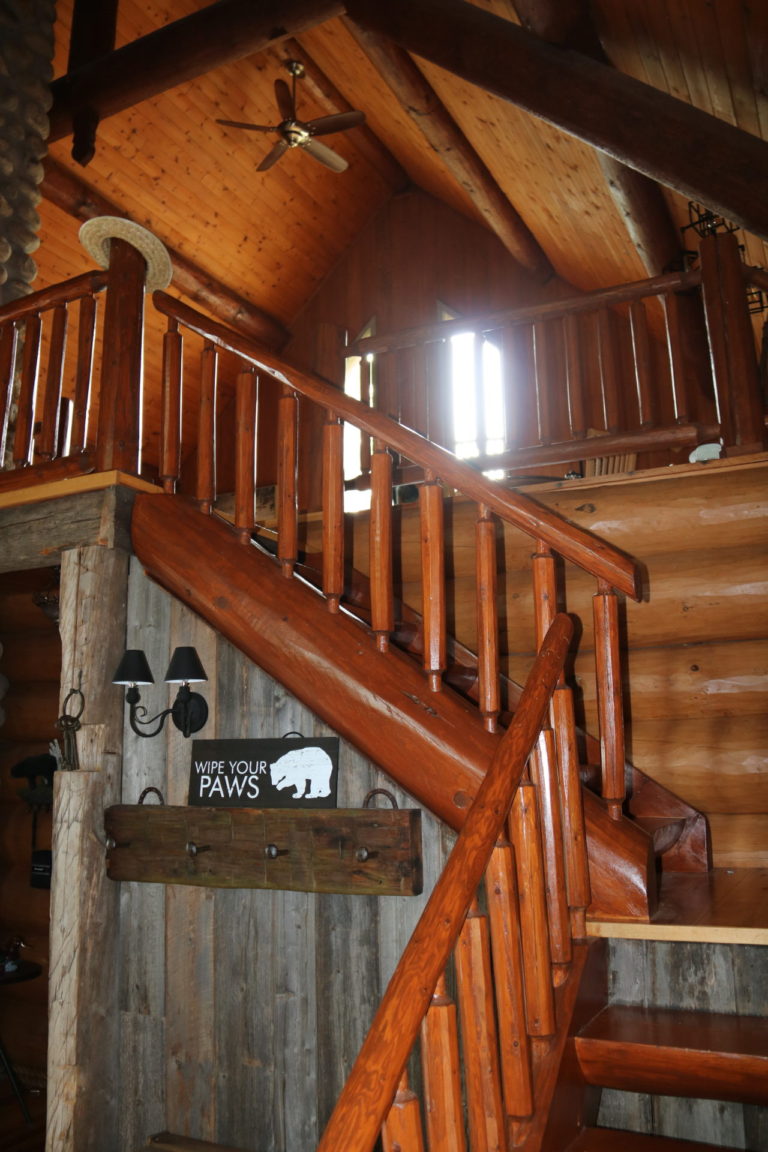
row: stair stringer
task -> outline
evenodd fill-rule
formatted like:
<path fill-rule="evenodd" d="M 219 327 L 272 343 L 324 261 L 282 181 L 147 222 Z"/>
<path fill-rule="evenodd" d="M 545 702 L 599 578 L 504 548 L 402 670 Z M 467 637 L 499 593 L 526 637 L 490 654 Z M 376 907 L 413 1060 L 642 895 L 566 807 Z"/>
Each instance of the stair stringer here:
<path fill-rule="evenodd" d="M 203 514 L 186 498 L 159 493 L 136 495 L 131 526 L 133 549 L 149 576 L 200 615 L 218 631 L 449 826 L 459 829 L 502 735 L 487 732 L 475 707 L 448 687 L 432 693 L 414 660 L 393 647 L 383 654 L 377 650 L 370 630 L 347 612 L 330 612 L 324 599 L 299 578 L 286 579 L 272 559 L 256 547 L 240 543 L 225 522 Z M 626 821 L 611 821 L 595 798 L 586 805 L 587 834 L 593 850 L 590 870 L 595 904 L 618 916 L 648 918 L 647 894 L 655 891 L 648 837 Z"/>

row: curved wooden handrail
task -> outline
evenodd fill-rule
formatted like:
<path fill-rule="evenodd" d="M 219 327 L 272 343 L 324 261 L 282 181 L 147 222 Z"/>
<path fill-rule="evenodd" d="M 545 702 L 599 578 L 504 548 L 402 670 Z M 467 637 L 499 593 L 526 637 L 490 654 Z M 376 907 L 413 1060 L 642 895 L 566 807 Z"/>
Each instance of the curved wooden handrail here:
<path fill-rule="evenodd" d="M 318 376 L 285 362 L 269 349 L 208 318 L 165 293 L 155 292 L 152 298 L 156 308 L 209 341 L 251 362 L 297 392 L 353 424 L 367 434 L 384 442 L 387 446 L 433 473 L 438 478 L 537 540 L 544 540 L 550 548 L 592 575 L 636 600 L 641 598 L 640 569 L 633 559 L 591 533 L 576 526 L 527 496 L 502 489 L 446 450 L 381 413 L 346 395 Z"/>
<path fill-rule="evenodd" d="M 549 629 L 523 691 L 517 711 L 496 752 L 452 852 L 395 971 L 355 1063 L 318 1146 L 317 1152 L 371 1152 L 393 1097 L 437 981 L 446 964 L 510 808 L 521 775 L 548 712 L 549 703 L 565 662 L 573 628 L 569 617 L 559 614 Z"/>
<path fill-rule="evenodd" d="M 0 324 L 24 318 L 59 304 L 65 304 L 100 291 L 106 287 L 108 274 L 106 271 L 92 271 L 77 276 L 67 281 L 50 286 L 12 301 L 0 308 Z"/>

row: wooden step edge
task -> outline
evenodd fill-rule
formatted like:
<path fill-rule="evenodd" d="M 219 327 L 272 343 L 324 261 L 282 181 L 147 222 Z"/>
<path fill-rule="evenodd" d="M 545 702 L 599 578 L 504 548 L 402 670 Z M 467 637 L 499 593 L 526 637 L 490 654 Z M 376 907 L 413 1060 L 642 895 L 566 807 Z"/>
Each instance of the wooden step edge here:
<path fill-rule="evenodd" d="M 609 1005 L 582 1029 L 575 1041 L 576 1054 L 582 1074 L 588 1084 L 634 1092 L 742 1102 L 768 1105 L 768 1018 L 618 1005 Z"/>
<path fill-rule="evenodd" d="M 669 819 L 662 817 L 634 816 L 632 820 L 652 838 L 654 853 L 658 856 L 667 853 L 679 840 L 685 828 L 686 818 L 674 819 Z"/>
<path fill-rule="evenodd" d="M 140 1152 L 245 1152 L 242 1149 L 194 1138 L 176 1135 L 167 1131 L 163 1131 L 150 1137 L 147 1144 L 142 1148 Z"/>
<path fill-rule="evenodd" d="M 656 1135 L 604 1128 L 585 1128 L 568 1148 L 567 1152 L 617 1152 L 617 1148 L 624 1152 L 723 1152 L 722 1147 L 701 1142 L 684 1140 Z"/>

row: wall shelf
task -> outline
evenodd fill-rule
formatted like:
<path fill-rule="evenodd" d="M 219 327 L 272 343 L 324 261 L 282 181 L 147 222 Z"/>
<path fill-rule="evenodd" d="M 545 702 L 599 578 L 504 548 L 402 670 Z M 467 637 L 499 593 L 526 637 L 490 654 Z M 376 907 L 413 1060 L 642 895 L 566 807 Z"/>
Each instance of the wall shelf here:
<path fill-rule="evenodd" d="M 259 888 L 347 894 L 418 895 L 422 890 L 421 813 L 419 809 L 274 809 L 145 805 L 116 805 L 106 809 L 107 873 L 109 879 L 228 888 Z"/>

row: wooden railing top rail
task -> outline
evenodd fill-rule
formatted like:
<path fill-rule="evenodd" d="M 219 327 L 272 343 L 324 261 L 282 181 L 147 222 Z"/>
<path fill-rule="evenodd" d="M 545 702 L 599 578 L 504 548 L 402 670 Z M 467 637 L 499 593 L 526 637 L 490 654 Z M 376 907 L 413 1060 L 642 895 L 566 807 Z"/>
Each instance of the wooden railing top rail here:
<path fill-rule="evenodd" d="M 106 287 L 108 275 L 107 271 L 94 270 L 77 276 L 69 280 L 40 290 L 10 302 L 0 308 L 0 324 L 17 320 L 55 306 L 68 303 L 102 290 Z"/>
<path fill-rule="evenodd" d="M 577 296 L 483 314 L 478 316 L 446 320 L 393 333 L 362 338 L 350 346 L 349 353 L 363 355 L 444 340 L 456 333 L 470 330 L 486 331 L 558 317 L 693 288 L 701 284 L 701 270 L 696 269 L 661 275 L 653 278 L 598 290 Z"/>
<path fill-rule="evenodd" d="M 561 613 L 551 625 L 524 688 L 511 725 L 504 734 L 450 856 L 395 971 L 316 1152 L 368 1152 L 373 1146 L 392 1100 L 438 978 L 445 967 L 510 808 L 522 771 L 540 732 L 567 655 L 573 628 L 571 620 Z"/>
<path fill-rule="evenodd" d="M 479 503 L 485 504 L 490 511 L 548 546 L 595 577 L 636 600 L 640 599 L 640 569 L 634 560 L 614 547 L 522 494 L 501 488 L 444 449 L 379 412 L 348 396 L 323 379 L 307 371 L 288 364 L 269 349 L 208 318 L 165 293 L 155 292 L 153 298 L 158 310 L 218 346 L 232 352 L 268 373 L 297 392 L 353 424 L 367 434 L 382 441 L 390 448 L 432 473 L 444 483 Z"/>

